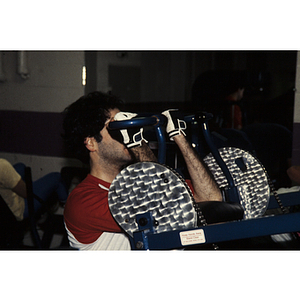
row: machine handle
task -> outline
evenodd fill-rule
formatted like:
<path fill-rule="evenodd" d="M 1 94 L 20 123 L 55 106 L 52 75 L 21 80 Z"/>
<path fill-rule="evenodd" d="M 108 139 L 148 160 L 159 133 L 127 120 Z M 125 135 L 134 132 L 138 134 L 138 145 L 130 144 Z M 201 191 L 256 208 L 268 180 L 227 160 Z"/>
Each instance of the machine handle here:
<path fill-rule="evenodd" d="M 158 142 L 158 162 L 164 164 L 166 159 L 166 141 L 165 137 L 164 132 L 161 127 L 165 125 L 167 121 L 167 119 L 164 115 L 160 114 L 156 114 L 151 116 L 145 117 L 138 117 L 133 119 L 121 121 L 117 121 L 111 122 L 109 123 L 108 128 L 112 130 L 115 129 L 123 129 L 135 127 L 154 126 L 155 131 Z"/>

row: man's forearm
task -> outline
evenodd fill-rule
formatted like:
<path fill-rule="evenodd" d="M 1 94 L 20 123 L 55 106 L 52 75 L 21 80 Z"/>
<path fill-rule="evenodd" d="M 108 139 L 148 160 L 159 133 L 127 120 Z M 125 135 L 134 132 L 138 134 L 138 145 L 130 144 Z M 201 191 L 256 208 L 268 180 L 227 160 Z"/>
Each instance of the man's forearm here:
<path fill-rule="evenodd" d="M 27 191 L 25 182 L 21 179 L 20 179 L 16 186 L 11 190 L 21 197 L 26 198 L 27 198 Z"/>
<path fill-rule="evenodd" d="M 183 156 L 187 166 L 195 192 L 194 197 L 196 202 L 207 201 L 222 201 L 222 196 L 220 190 L 217 185 L 213 177 L 210 172 L 195 151 L 191 146 L 183 135 L 178 135 L 174 137 L 174 140 L 178 146 Z"/>
<path fill-rule="evenodd" d="M 134 147 L 130 149 L 131 152 L 134 157 L 135 161 L 140 162 L 147 162 L 145 161 L 157 162 L 157 158 L 147 144 L 143 141 L 142 142 L 142 146 L 138 147 Z"/>

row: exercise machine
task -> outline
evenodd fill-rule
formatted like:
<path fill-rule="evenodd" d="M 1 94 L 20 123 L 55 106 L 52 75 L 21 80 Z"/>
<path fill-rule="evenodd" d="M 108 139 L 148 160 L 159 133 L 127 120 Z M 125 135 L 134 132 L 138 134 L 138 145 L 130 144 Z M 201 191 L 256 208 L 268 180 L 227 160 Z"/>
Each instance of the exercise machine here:
<path fill-rule="evenodd" d="M 166 119 L 163 115 L 159 114 L 148 116 L 143 115 L 130 120 L 111 122 L 109 126 L 110 130 L 149 126 L 153 127 L 156 134 L 158 145 L 158 163 L 144 162 L 131 165 L 120 172 L 111 185 L 109 193 L 109 206 L 114 218 L 130 237 L 132 249 L 149 250 L 180 249 L 195 246 L 212 245 L 212 249 L 218 249 L 218 243 L 275 235 L 286 233 L 291 233 L 297 242 L 300 229 L 300 212 L 290 209 L 300 204 L 300 191 L 285 193 L 283 202 L 274 189 L 266 171 L 262 164 L 250 153 L 241 149 L 230 147 L 218 149 L 214 145 L 209 128 L 208 123 L 212 116 L 206 113 L 198 113 L 194 115 L 185 116 L 184 120 L 193 128 L 200 128 L 211 152 L 203 159 L 213 175 L 223 194 L 223 202 L 216 203 L 212 201 L 199 204 L 195 203 L 189 187 L 181 176 L 173 169 L 165 165 L 166 157 L 166 142 L 164 130 Z M 197 151 L 198 145 L 197 134 L 192 132 L 192 140 L 193 146 Z M 271 214 L 266 213 L 271 209 L 277 209 L 281 213 Z M 217 215 L 208 222 L 209 215 L 213 210 Z M 225 219 L 221 218 L 225 213 Z"/>

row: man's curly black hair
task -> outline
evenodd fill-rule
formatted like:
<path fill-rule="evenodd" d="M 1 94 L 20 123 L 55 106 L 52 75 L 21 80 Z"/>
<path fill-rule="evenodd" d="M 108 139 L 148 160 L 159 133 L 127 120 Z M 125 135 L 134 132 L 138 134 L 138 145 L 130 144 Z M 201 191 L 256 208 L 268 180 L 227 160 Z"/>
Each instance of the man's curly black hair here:
<path fill-rule="evenodd" d="M 121 109 L 123 103 L 122 100 L 115 96 L 96 91 L 83 96 L 66 108 L 63 113 L 64 115 L 63 127 L 64 131 L 63 137 L 69 149 L 74 156 L 79 159 L 85 164 L 89 164 L 89 152 L 84 143 L 85 138 L 90 137 L 94 137 L 97 142 L 101 142 L 102 138 L 100 132 L 103 128 L 107 119 L 109 118 L 109 110 L 116 108 Z"/>

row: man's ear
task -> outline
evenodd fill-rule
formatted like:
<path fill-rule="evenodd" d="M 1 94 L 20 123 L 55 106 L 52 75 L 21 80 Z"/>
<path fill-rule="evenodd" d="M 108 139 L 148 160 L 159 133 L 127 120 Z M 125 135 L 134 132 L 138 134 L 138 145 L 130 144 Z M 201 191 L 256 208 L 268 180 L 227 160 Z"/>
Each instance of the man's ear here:
<path fill-rule="evenodd" d="M 97 143 L 94 137 L 87 137 L 86 139 L 85 137 L 84 143 L 86 147 L 90 152 L 94 152 L 96 149 Z"/>

